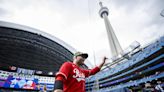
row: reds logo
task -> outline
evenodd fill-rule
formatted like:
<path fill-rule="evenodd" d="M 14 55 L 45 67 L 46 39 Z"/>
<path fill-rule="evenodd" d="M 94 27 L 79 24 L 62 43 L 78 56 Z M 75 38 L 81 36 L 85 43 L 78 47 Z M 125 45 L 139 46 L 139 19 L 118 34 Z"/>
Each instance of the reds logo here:
<path fill-rule="evenodd" d="M 72 76 L 74 77 L 72 78 L 76 78 L 79 83 L 81 80 L 85 81 L 85 75 L 76 68 L 72 71 L 76 74 Z"/>

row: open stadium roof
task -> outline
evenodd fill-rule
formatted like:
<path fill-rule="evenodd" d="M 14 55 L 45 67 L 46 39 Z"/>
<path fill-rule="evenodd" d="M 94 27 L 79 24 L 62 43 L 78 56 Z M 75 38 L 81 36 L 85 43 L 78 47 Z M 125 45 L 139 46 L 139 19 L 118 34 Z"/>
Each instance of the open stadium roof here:
<path fill-rule="evenodd" d="M 25 26 L 12 23 L 4 22 L 0 21 L 0 65 L 7 66 L 13 66 L 28 69 L 36 70 L 46 72 L 54 72 L 58 71 L 58 70 L 62 63 L 63 63 L 68 60 L 72 60 L 72 56 L 73 54 L 76 50 L 64 42 L 48 34 L 32 28 Z"/>

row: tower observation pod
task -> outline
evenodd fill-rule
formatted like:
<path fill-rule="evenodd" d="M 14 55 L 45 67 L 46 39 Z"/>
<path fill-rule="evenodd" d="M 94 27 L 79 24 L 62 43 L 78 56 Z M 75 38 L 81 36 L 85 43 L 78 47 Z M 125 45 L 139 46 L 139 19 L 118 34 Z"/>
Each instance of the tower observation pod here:
<path fill-rule="evenodd" d="M 103 6 L 102 3 L 103 2 L 99 2 L 100 7 L 101 7 L 99 11 L 99 13 L 100 17 L 104 19 L 105 24 L 107 32 L 109 42 L 111 57 L 117 56 L 118 54 L 122 52 L 122 49 L 118 40 L 116 36 L 112 27 L 108 18 L 109 11 L 108 8 Z"/>

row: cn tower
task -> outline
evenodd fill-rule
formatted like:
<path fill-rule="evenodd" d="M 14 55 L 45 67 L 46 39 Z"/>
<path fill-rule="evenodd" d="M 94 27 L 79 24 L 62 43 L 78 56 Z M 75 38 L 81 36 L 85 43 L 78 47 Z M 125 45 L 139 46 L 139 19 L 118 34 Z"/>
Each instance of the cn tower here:
<path fill-rule="evenodd" d="M 108 17 L 109 12 L 108 8 L 103 6 L 101 1 L 99 4 L 101 8 L 100 7 L 99 13 L 100 17 L 104 19 L 105 24 L 107 32 L 109 43 L 111 54 L 112 58 L 114 56 L 117 56 L 121 51 L 122 53 L 122 49 L 118 40 L 110 23 Z"/>

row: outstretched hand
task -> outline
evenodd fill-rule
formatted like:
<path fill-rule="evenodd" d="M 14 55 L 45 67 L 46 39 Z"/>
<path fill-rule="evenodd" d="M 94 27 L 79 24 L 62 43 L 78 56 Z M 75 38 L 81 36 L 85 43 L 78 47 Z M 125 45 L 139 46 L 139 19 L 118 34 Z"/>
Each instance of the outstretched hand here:
<path fill-rule="evenodd" d="M 104 56 L 102 62 L 99 66 L 100 70 L 105 63 L 106 61 L 107 58 L 108 60 L 108 58 Z"/>

